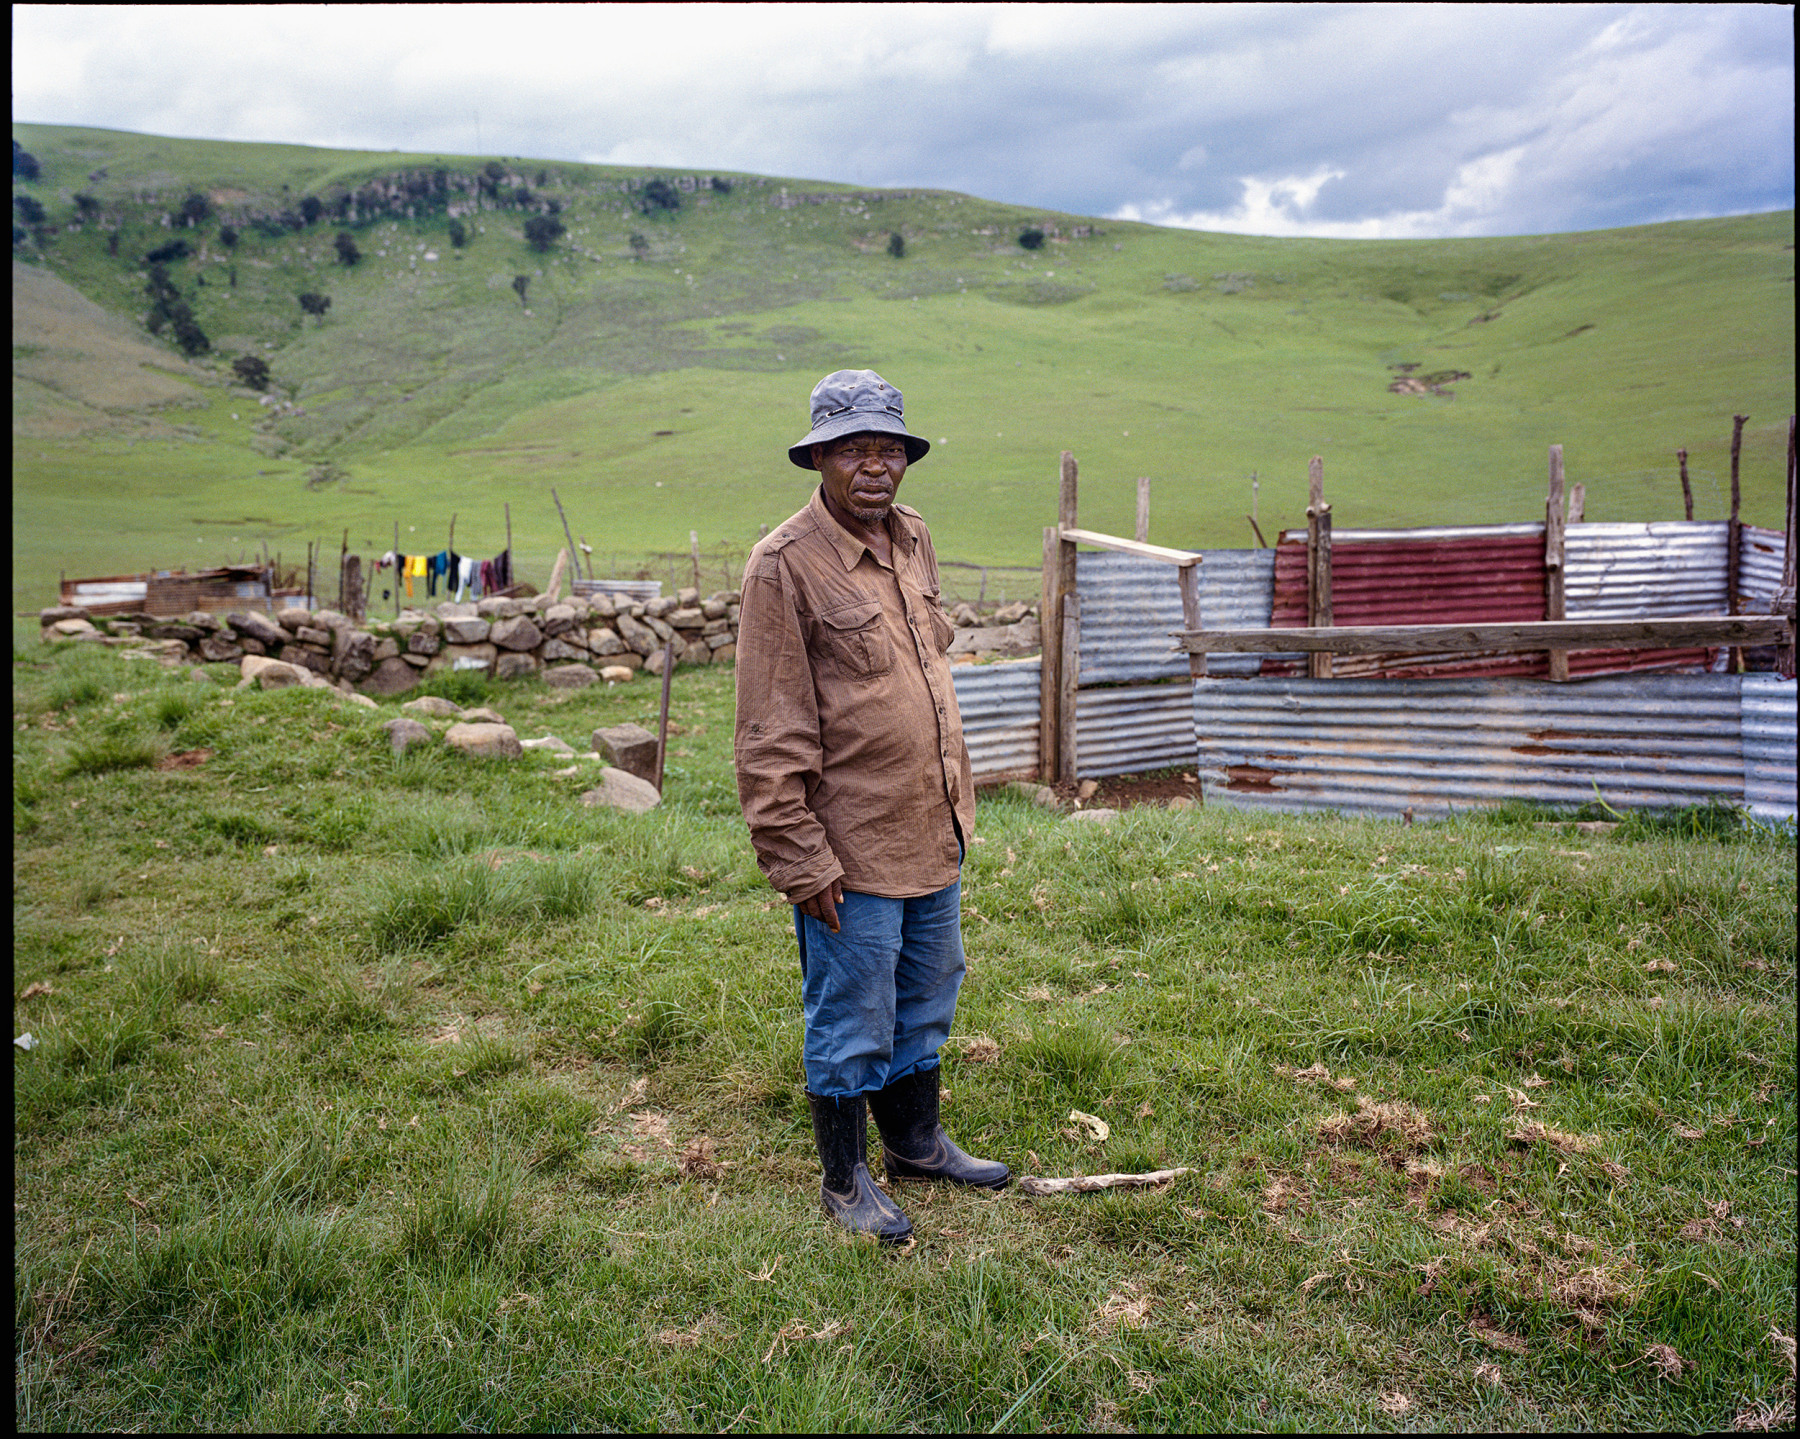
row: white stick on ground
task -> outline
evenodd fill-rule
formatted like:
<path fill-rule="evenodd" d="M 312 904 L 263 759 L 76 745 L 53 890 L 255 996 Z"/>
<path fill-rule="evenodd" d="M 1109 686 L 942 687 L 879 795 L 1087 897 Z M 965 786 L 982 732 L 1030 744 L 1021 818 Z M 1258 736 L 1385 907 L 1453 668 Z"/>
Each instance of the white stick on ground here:
<path fill-rule="evenodd" d="M 1168 1183 L 1178 1176 L 1193 1172 L 1189 1166 L 1134 1174 L 1111 1174 L 1064 1178 L 1022 1177 L 1019 1182 L 1019 1190 L 1026 1195 L 1035 1196 L 1093 1192 L 1110 1189 L 1148 1188 Z"/>

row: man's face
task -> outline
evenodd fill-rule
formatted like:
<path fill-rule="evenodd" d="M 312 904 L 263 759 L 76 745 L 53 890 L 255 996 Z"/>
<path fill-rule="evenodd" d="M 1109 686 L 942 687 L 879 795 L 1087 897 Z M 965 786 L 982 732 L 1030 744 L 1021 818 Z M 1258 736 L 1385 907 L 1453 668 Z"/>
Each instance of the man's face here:
<path fill-rule="evenodd" d="M 871 432 L 852 435 L 812 447 L 812 457 L 822 479 L 825 495 L 832 508 L 851 515 L 864 524 L 875 525 L 885 520 L 893 504 L 907 465 L 906 447 L 898 436 Z"/>

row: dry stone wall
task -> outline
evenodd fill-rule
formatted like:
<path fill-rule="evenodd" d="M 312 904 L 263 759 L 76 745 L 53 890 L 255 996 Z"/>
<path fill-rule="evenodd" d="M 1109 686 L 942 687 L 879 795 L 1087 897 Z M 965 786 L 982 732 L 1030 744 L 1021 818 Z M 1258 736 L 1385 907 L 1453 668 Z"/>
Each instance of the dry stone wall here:
<path fill-rule="evenodd" d="M 740 593 L 722 592 L 703 597 L 692 588 L 643 602 L 621 595 L 513 598 L 489 597 L 470 603 L 443 602 L 430 609 L 405 609 L 395 618 L 358 622 L 331 610 L 284 609 L 272 616 L 251 612 L 216 615 L 197 612 L 175 620 L 142 615 L 91 617 L 80 608 L 58 607 L 39 612 L 44 641 L 100 643 L 155 655 L 166 663 L 240 663 L 248 656 L 269 657 L 338 687 L 378 697 L 401 694 L 416 687 L 424 676 L 445 670 L 471 670 L 504 680 L 538 676 L 553 687 L 578 688 L 601 681 L 626 682 L 642 671 L 660 675 L 665 648 L 672 639 L 676 666 L 730 663 L 736 656 Z M 955 664 L 1035 653 L 1039 645 L 1037 621 L 1027 605 L 1012 605 L 985 616 L 962 604 L 951 614 L 958 631 L 949 651 Z"/>

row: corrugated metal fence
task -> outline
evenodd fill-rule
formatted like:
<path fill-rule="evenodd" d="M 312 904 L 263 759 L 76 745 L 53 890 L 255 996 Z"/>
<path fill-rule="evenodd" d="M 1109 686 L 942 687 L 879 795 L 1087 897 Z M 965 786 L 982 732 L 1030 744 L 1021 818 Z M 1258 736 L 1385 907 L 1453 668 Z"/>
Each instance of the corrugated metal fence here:
<path fill-rule="evenodd" d="M 1041 664 L 1040 658 L 993 664 L 954 666 L 951 673 L 973 773 L 978 783 L 990 784 L 1012 779 L 1032 778 L 1037 774 L 1039 755 Z"/>
<path fill-rule="evenodd" d="M 1796 817 L 1796 750 L 1800 743 L 1800 723 L 1797 718 L 1795 683 L 1775 675 L 1759 674 L 1742 676 L 1741 728 L 1743 760 L 1743 798 L 1758 819 L 1795 821 Z"/>
<path fill-rule="evenodd" d="M 1449 810 L 1516 800 L 1578 805 L 1601 796 L 1614 807 L 1670 807 L 1744 793 L 1745 776 L 1740 714 L 1741 678 L 1736 676 L 1660 675 L 1601 678 L 1564 684 L 1513 679 L 1197 681 L 1195 715 L 1203 792 L 1206 801 L 1287 810 L 1332 809 L 1355 813 L 1441 815 Z"/>

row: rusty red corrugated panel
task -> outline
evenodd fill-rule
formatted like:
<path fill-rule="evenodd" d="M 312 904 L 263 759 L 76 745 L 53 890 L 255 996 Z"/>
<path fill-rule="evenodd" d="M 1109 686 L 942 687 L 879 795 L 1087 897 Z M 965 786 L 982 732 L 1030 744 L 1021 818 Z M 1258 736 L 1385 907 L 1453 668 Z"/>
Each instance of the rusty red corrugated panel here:
<path fill-rule="evenodd" d="M 1353 530 L 1334 535 L 1332 551 L 1333 622 L 1337 625 L 1536 621 L 1544 618 L 1544 575 L 1542 526 L 1496 526 L 1491 533 L 1461 528 L 1452 535 L 1421 534 L 1415 538 L 1389 531 L 1377 538 L 1359 539 Z M 1412 678 L 1476 676 L 1541 677 L 1548 669 L 1543 654 L 1463 654 L 1447 655 L 1402 654 L 1335 657 L 1333 671 L 1336 676 Z M 1277 547 L 1271 627 L 1304 627 L 1307 617 L 1305 537 L 1284 533 Z M 1264 675 L 1298 674 L 1303 668 L 1294 661 L 1264 661 Z"/>
<path fill-rule="evenodd" d="M 1379 538 L 1360 539 L 1355 531 L 1337 532 L 1332 543 L 1332 617 L 1335 625 L 1532 622 L 1546 618 L 1543 527 L 1508 524 L 1484 533 L 1472 526 L 1447 535 L 1382 531 Z M 1333 677 L 1360 678 L 1547 677 L 1549 660 L 1544 652 L 1491 653 L 1395 654 L 1334 657 Z M 1591 650 L 1570 653 L 1570 674 L 1587 677 L 1635 672 L 1708 669 L 1714 652 L 1703 649 L 1677 650 Z M 1271 627 L 1304 627 L 1307 619 L 1307 548 L 1304 533 L 1287 532 L 1277 545 Z M 1301 675 L 1303 663 L 1265 658 L 1261 673 L 1271 676 Z"/>

